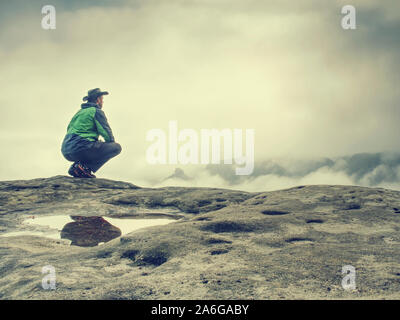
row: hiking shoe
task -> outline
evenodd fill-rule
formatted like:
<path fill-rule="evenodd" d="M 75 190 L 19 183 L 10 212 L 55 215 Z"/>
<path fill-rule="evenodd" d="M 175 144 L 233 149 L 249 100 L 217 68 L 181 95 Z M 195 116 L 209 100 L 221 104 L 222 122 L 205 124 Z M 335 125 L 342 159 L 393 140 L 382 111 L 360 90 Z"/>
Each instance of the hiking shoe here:
<path fill-rule="evenodd" d="M 76 168 L 77 163 L 76 162 L 72 164 L 68 171 L 68 174 L 72 176 L 73 177 L 81 177 L 81 175 L 80 170 Z"/>
<path fill-rule="evenodd" d="M 83 164 L 79 162 L 76 162 L 72 164 L 67 173 L 74 177 L 81 178 L 96 178 L 96 176 L 95 175 L 91 173 L 91 171 L 88 167 Z"/>
<path fill-rule="evenodd" d="M 89 168 L 85 165 L 79 162 L 77 162 L 75 166 L 75 168 L 79 173 L 79 177 L 84 178 L 95 178 L 97 177 L 93 174 L 92 173 L 90 168 Z"/>

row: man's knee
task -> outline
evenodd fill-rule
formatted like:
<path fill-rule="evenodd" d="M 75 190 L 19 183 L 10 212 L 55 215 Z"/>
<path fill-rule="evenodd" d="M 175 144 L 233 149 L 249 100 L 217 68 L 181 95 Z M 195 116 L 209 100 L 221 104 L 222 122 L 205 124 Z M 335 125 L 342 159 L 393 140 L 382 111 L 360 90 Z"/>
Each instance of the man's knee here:
<path fill-rule="evenodd" d="M 114 152 L 115 156 L 121 153 L 122 149 L 121 145 L 118 143 L 114 143 Z"/>

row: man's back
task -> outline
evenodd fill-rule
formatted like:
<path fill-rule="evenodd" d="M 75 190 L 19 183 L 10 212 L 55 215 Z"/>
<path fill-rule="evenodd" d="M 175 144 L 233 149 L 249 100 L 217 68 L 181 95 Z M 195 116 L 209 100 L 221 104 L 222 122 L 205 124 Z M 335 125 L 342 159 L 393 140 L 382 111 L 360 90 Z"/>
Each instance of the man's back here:
<path fill-rule="evenodd" d="M 93 144 L 90 143 L 98 140 L 100 134 L 106 142 L 113 142 L 114 138 L 110 127 L 103 111 L 99 108 L 97 104 L 88 102 L 81 105 L 81 109 L 74 115 L 69 124 L 67 129 L 67 133 L 62 144 L 62 152 L 64 155 L 73 153 L 89 147 Z"/>

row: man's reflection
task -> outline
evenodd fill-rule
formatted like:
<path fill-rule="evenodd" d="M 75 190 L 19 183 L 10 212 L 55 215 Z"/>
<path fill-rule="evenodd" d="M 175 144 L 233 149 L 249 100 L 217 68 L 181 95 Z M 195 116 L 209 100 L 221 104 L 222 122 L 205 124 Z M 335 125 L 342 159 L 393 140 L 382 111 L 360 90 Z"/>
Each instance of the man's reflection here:
<path fill-rule="evenodd" d="M 61 232 L 61 239 L 68 239 L 72 241 L 71 245 L 86 247 L 96 246 L 101 242 L 107 242 L 117 237 L 121 236 L 121 230 L 111 224 L 107 221 L 101 217 L 91 217 L 75 216 L 71 216 L 71 219 L 75 222 L 70 222 L 64 226 Z"/>

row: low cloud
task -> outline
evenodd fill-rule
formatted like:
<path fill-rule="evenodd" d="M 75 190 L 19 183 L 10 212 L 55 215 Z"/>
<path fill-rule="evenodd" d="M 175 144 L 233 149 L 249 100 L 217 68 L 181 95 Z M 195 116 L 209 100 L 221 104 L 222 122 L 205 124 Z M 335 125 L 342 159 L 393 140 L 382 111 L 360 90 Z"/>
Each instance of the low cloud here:
<path fill-rule="evenodd" d="M 100 176 L 128 181 L 145 186 L 155 186 L 168 177 L 162 184 L 179 184 L 236 188 L 247 190 L 269 190 L 301 184 L 320 183 L 399 187 L 398 154 L 387 152 L 400 149 L 399 103 L 400 99 L 399 80 L 400 43 L 397 39 L 400 22 L 400 1 L 353 0 L 352 4 L 357 8 L 357 30 L 346 31 L 341 28 L 341 7 L 349 3 L 339 0 L 324 2 L 317 0 L 296 1 L 288 0 L 200 0 L 100 1 L 56 0 L 51 3 L 57 8 L 57 30 L 45 31 L 40 28 L 42 0 L 0 2 L 0 77 L 2 116 L 0 120 L 0 144 L 3 151 L 0 163 L 0 179 L 26 179 L 66 173 L 70 164 L 61 156 L 60 147 L 69 121 L 77 110 L 88 89 L 99 87 L 110 92 L 105 101 L 104 109 L 117 140 L 123 147 L 122 154 L 101 169 Z M 179 128 L 208 129 L 238 128 L 255 130 L 255 168 L 252 175 L 240 177 L 228 165 L 183 167 L 184 174 L 194 179 L 185 181 L 181 172 L 173 174 L 175 166 L 154 167 L 146 162 L 146 133 L 153 128 L 166 128 L 170 120 L 177 120 Z"/>
<path fill-rule="evenodd" d="M 189 184 L 199 186 L 210 186 L 217 185 L 221 187 L 238 189 L 250 191 L 260 191 L 273 190 L 301 185 L 320 184 L 326 184 L 357 185 L 369 187 L 382 187 L 400 190 L 400 153 L 363 153 L 333 158 L 308 159 L 271 159 L 256 163 L 254 173 L 248 176 L 235 176 L 235 167 L 231 165 L 210 165 L 191 171 L 192 179 Z M 172 175 L 168 180 L 163 181 L 160 185 L 187 185 L 185 181 L 176 175 Z M 182 170 L 179 174 L 184 175 Z"/>

